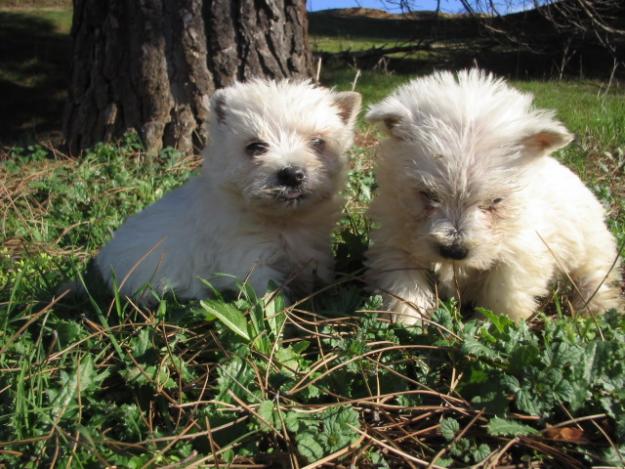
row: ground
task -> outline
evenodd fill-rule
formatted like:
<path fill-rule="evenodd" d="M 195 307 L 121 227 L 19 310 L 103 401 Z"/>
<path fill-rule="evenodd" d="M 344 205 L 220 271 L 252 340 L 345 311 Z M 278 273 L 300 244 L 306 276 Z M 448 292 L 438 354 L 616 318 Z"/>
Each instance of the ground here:
<path fill-rule="evenodd" d="M 368 241 L 369 224 L 364 212 L 376 188 L 371 172 L 378 132 L 360 120 L 343 217 L 333 237 L 338 273 L 337 282 L 300 303 L 285 307 L 279 298 L 260 298 L 244 287 L 237 298 L 181 303 L 172 298 L 160 300 L 154 308 L 142 308 L 120 297 L 95 294 L 92 299 L 78 300 L 64 296 L 63 280 L 81 275 L 88 261 L 125 218 L 185 181 L 199 161 L 168 149 L 149 159 L 133 134 L 117 145 L 101 145 L 78 158 L 68 157 L 53 146 L 37 145 L 38 128 L 28 124 L 41 118 L 51 139 L 60 115 L 50 106 L 50 115 L 36 113 L 38 98 L 48 104 L 62 101 L 62 87 L 48 77 L 47 52 L 26 66 L 16 57 L 0 64 L 2 97 L 13 101 L 16 115 L 1 126 L 23 131 L 15 141 L 7 131 L 0 169 L 0 324 L 0 467 L 76 466 L 159 467 L 320 467 L 434 467 L 557 467 L 622 466 L 625 453 L 625 319 L 614 311 L 598 318 L 571 317 L 565 294 L 566 284 L 558 285 L 534 319 L 518 326 L 488 311 L 485 320 L 463 318 L 454 302 L 443 303 L 429 326 L 407 328 L 385 322 L 379 299 L 362 289 L 362 254 Z M 609 223 L 621 246 L 625 243 L 625 103 L 622 84 L 587 80 L 563 81 L 515 80 L 514 85 L 535 94 L 538 105 L 557 109 L 558 117 L 578 136 L 575 143 L 557 156 L 582 177 L 609 210 Z M 45 44 L 57 35 L 60 44 L 67 39 L 67 10 L 51 9 L 58 20 L 38 22 L 46 14 L 22 9 L 18 23 L 14 6 L 0 12 L 0 20 L 16 28 L 20 25 L 46 33 Z M 354 88 L 364 95 L 365 106 L 383 97 L 410 76 L 377 70 L 361 72 Z M 339 64 L 322 67 L 323 84 L 349 90 L 358 71 Z M 17 111 L 28 95 L 34 99 L 24 116 Z"/>

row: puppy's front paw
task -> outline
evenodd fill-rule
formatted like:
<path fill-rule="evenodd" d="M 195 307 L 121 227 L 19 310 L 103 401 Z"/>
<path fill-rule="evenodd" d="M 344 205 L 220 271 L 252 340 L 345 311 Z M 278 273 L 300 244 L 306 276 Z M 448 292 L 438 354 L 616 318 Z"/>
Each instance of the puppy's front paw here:
<path fill-rule="evenodd" d="M 422 297 L 409 300 L 392 299 L 388 304 L 388 308 L 391 313 L 391 318 L 392 322 L 408 325 L 420 324 L 424 318 L 427 318 L 431 313 L 435 306 L 435 300 L 432 294 L 432 297 Z"/>

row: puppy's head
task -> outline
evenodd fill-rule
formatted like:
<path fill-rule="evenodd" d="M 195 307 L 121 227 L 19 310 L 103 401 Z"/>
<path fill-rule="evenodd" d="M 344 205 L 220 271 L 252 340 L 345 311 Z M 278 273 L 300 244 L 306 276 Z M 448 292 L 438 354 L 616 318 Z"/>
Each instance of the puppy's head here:
<path fill-rule="evenodd" d="M 509 87 L 505 82 L 474 68 L 455 75 L 446 71 L 412 81 L 370 109 L 367 115 L 368 121 L 379 123 L 389 136 L 379 147 L 377 174 L 382 200 L 397 207 L 389 207 L 388 217 L 398 218 L 405 242 L 409 243 L 415 255 L 437 262 L 452 262 L 479 269 L 487 269 L 506 249 L 506 242 L 517 229 L 518 213 L 533 195 L 523 190 L 532 169 L 540 166 L 542 157 L 568 144 L 573 138 L 551 111 L 536 110 L 532 104 L 532 96 Z"/>
<path fill-rule="evenodd" d="M 346 151 L 352 144 L 354 124 L 360 107 L 361 99 L 359 93 L 349 92 L 339 93 L 304 82 L 254 80 L 218 90 L 211 99 L 212 116 L 209 149 L 206 153 L 205 171 L 212 173 L 223 187 L 239 196 L 245 204 L 255 210 L 272 213 L 291 212 L 305 209 L 334 196 L 342 189 L 347 162 Z"/>

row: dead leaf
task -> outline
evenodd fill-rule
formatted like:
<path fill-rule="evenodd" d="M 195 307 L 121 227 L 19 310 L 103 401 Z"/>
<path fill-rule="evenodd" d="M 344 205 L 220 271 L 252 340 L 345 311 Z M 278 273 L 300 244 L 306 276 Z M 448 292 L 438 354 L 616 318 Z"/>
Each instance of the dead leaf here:
<path fill-rule="evenodd" d="M 583 430 L 579 428 L 575 427 L 549 427 L 544 431 L 544 435 L 548 438 L 556 441 L 560 441 L 574 443 L 587 443 L 589 442 L 585 435 Z"/>

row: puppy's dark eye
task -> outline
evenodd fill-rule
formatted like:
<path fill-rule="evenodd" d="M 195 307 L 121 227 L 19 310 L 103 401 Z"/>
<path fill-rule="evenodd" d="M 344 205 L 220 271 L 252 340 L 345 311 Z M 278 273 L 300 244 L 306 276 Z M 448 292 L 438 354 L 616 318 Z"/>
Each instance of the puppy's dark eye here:
<path fill-rule="evenodd" d="M 499 197 L 491 200 L 490 203 L 485 204 L 480 206 L 480 209 L 485 212 L 493 212 L 497 209 L 497 205 L 501 203 L 503 200 L 503 198 Z"/>
<path fill-rule="evenodd" d="M 262 141 L 256 141 L 248 144 L 245 148 L 245 152 L 250 156 L 258 156 L 263 154 L 267 152 L 269 148 L 268 144 Z"/>
<path fill-rule="evenodd" d="M 310 141 L 310 145 L 315 151 L 319 152 L 323 152 L 325 148 L 326 144 L 325 140 L 319 137 L 315 137 Z"/>
<path fill-rule="evenodd" d="M 429 203 L 434 204 L 441 202 L 437 195 L 430 191 L 419 191 L 420 195 Z"/>

